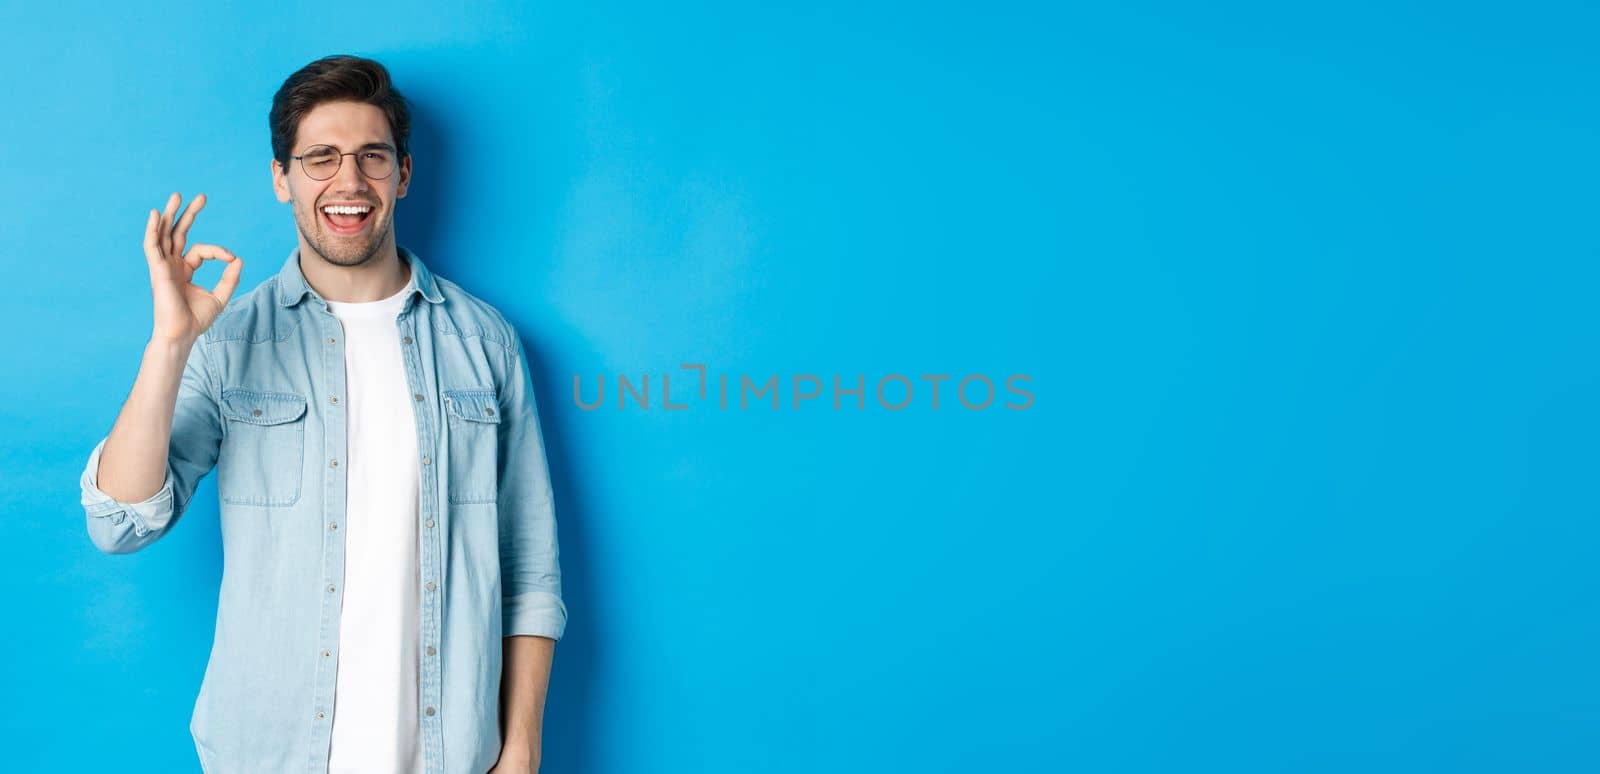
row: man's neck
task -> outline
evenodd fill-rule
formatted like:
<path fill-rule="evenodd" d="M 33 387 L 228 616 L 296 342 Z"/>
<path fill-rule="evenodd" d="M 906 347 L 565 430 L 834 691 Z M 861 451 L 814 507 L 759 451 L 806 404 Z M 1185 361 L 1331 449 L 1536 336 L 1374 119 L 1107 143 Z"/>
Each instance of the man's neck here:
<path fill-rule="evenodd" d="M 385 299 L 401 291 L 410 280 L 410 268 L 406 261 L 402 260 L 393 244 L 386 245 L 374 258 L 358 266 L 349 267 L 332 264 L 321 257 L 307 246 L 302 244 L 299 261 L 301 271 L 308 285 L 325 300 L 339 302 L 367 302 Z"/>

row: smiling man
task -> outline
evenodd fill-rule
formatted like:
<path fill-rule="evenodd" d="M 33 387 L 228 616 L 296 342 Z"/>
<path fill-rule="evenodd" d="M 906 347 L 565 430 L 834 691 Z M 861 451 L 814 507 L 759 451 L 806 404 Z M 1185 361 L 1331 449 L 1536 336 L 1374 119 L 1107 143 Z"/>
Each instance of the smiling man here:
<path fill-rule="evenodd" d="M 299 244 L 275 275 L 233 301 L 243 262 L 221 246 L 186 243 L 205 196 L 195 196 L 179 215 L 179 195 L 150 213 L 143 242 L 154 300 L 154 326 L 135 384 L 109 434 L 92 450 L 80 482 L 90 538 L 108 554 L 138 551 L 170 532 L 187 508 L 200 480 L 216 467 L 224 557 L 215 638 L 189 727 L 206 772 L 530 772 L 538 769 L 543 708 L 554 646 L 566 627 L 552 496 L 526 356 L 517 332 L 497 310 L 432 272 L 394 237 L 395 208 L 411 182 L 408 107 L 383 66 L 369 59 L 337 55 L 312 62 L 286 79 L 271 104 L 272 180 L 278 199 L 292 206 Z M 205 259 L 227 264 L 212 291 L 191 282 Z"/>

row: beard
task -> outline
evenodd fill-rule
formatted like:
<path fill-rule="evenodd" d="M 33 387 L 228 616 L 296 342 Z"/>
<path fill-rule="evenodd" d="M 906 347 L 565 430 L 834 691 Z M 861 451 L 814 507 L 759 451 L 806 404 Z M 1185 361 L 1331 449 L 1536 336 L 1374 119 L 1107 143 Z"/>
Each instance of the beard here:
<path fill-rule="evenodd" d="M 327 232 L 317 209 L 311 211 L 311 229 L 303 219 L 296 219 L 299 230 L 309 246 L 321 257 L 330 264 L 347 267 L 362 265 L 376 257 L 384 245 L 392 227 L 391 211 L 386 211 L 382 222 L 374 224 L 365 237 L 344 237 Z"/>

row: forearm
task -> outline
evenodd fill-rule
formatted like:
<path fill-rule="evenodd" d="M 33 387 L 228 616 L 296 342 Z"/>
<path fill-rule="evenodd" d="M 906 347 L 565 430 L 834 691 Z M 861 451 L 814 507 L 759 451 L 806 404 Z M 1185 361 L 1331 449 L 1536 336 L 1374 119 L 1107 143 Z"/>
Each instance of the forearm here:
<path fill-rule="evenodd" d="M 161 489 L 167 476 L 168 450 L 176 401 L 186 362 L 193 344 L 152 339 L 146 346 L 141 367 L 133 387 L 105 443 L 96 475 L 96 485 L 105 494 L 124 502 L 141 502 Z"/>
<path fill-rule="evenodd" d="M 536 763 L 540 757 L 543 712 L 556 640 L 541 636 L 511 636 L 503 638 L 503 663 L 501 685 L 501 725 L 503 733 L 502 759 L 517 757 Z"/>

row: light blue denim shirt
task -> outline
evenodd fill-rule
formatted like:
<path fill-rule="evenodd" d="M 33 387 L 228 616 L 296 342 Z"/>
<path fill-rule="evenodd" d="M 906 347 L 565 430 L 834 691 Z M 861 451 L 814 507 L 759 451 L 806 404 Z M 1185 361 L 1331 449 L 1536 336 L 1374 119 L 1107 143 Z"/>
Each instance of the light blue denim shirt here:
<path fill-rule="evenodd" d="M 216 466 L 224 560 L 214 642 L 189 725 L 205 772 L 327 772 L 345 558 L 346 450 L 345 352 L 341 324 L 303 277 L 296 248 L 277 275 L 232 301 L 192 348 L 183 372 L 173 420 L 166 480 L 159 492 L 140 504 L 116 501 L 95 486 L 103 440 L 93 450 L 80 480 L 89 536 L 101 551 L 124 554 L 146 547 L 175 527 L 203 477 Z M 565 626 L 552 495 L 525 352 L 516 331 L 496 309 L 429 271 L 409 249 L 398 248 L 412 270 L 405 306 L 395 322 L 415 411 L 420 478 L 421 657 L 418 716 L 425 767 L 429 774 L 481 774 L 494 765 L 500 750 L 499 705 L 503 636 L 540 635 L 559 640 Z"/>

